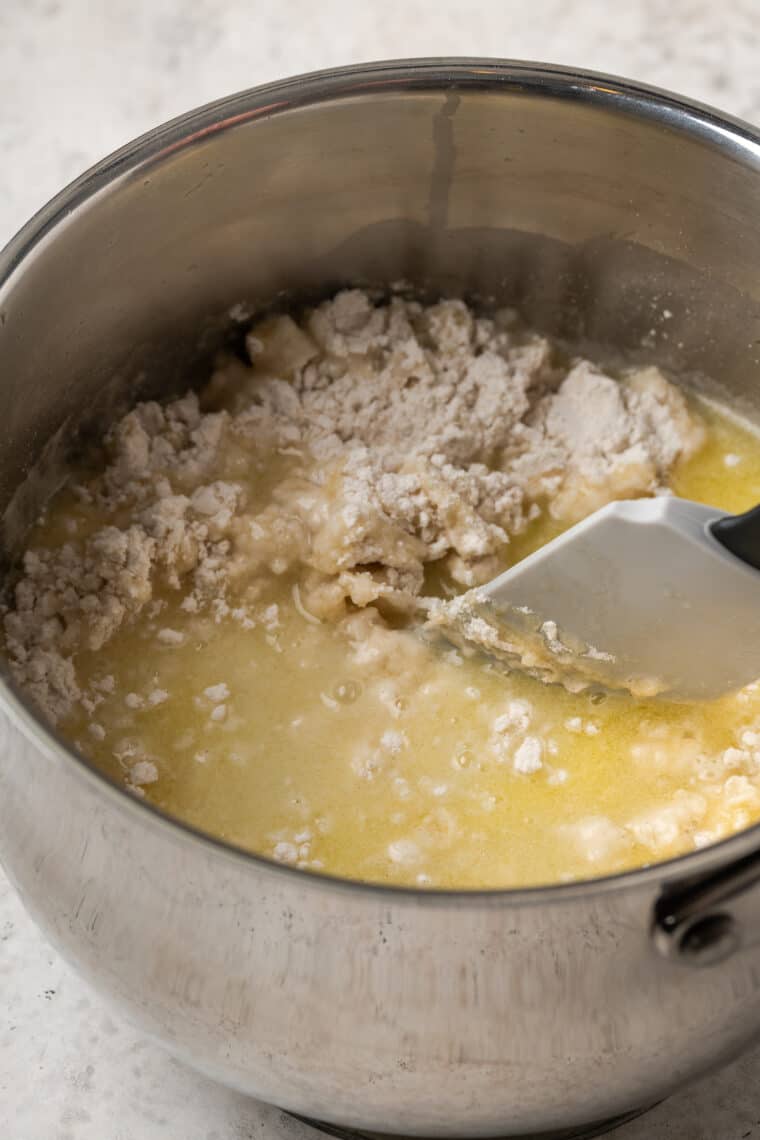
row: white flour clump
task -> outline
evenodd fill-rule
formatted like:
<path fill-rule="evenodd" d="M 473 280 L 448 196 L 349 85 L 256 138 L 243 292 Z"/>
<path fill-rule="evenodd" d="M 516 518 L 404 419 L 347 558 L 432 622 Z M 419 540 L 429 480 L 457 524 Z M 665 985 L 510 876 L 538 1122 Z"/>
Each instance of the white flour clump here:
<path fill-rule="evenodd" d="M 513 468 L 529 495 L 548 495 L 550 513 L 559 520 L 575 521 L 613 500 L 661 490 L 675 462 L 682 456 L 693 454 L 704 440 L 704 429 L 691 415 L 681 394 L 656 368 L 645 368 L 617 382 L 586 361 L 576 362 L 557 389 L 541 398 L 528 419 L 525 445 Z"/>
<path fill-rule="evenodd" d="M 433 562 L 461 587 L 477 586 L 498 571 L 506 544 L 545 509 L 569 522 L 614 498 L 661 491 L 676 460 L 695 451 L 704 435 L 679 392 L 653 367 L 614 379 L 585 360 L 563 364 L 548 339 L 520 328 L 511 310 L 478 318 L 462 301 L 450 300 L 427 306 L 397 298 L 375 305 L 364 291 L 348 290 L 312 310 L 299 324 L 289 316 L 268 317 L 254 326 L 246 339 L 251 365 L 229 358 L 220 361 L 200 400 L 192 393 L 163 407 L 154 402 L 138 405 L 110 432 L 105 470 L 67 492 L 87 525 L 62 543 L 36 546 L 27 553 L 3 626 L 13 673 L 53 721 L 66 717 L 75 702 L 91 700 L 80 688 L 74 661 L 79 650 L 96 650 L 149 605 L 160 606 L 167 591 L 181 591 L 183 610 L 253 624 L 245 602 L 273 575 L 295 574 L 300 608 L 312 621 L 343 619 L 354 608 L 376 603 L 411 613 L 425 603 L 425 566 Z M 263 499 L 257 484 L 272 460 L 281 476 L 268 483 Z M 157 637 L 169 649 L 168 626 Z"/>
<path fill-rule="evenodd" d="M 653 367 L 615 380 L 584 360 L 561 366 L 546 338 L 517 329 L 511 311 L 478 318 L 459 300 L 427 306 L 397 298 L 375 307 L 366 294 L 352 289 L 315 309 L 301 328 L 289 317 L 271 318 L 252 333 L 254 372 L 236 363 L 218 370 L 210 388 L 217 393 L 232 393 L 235 430 L 284 449 L 299 448 L 321 465 L 307 492 L 301 479 L 282 486 L 275 502 L 259 516 L 250 551 L 264 560 L 272 547 L 308 568 L 302 598 L 308 611 L 323 616 L 338 616 L 346 599 L 361 607 L 381 599 L 397 608 L 411 608 L 424 589 L 424 564 L 438 561 L 456 583 L 470 588 L 496 574 L 504 547 L 548 503 L 553 516 L 570 522 L 612 498 L 661 491 L 675 460 L 698 449 L 704 435 L 678 391 Z M 283 543 L 283 502 L 302 520 Z M 276 357 L 294 362 L 291 369 L 272 367 Z"/>
<path fill-rule="evenodd" d="M 73 660 L 78 649 L 100 650 L 124 623 L 139 615 L 161 587 L 177 588 L 190 586 L 199 596 L 216 596 L 230 550 L 228 536 L 234 511 L 243 500 L 242 488 L 217 482 L 204 485 L 204 475 L 215 465 L 226 416 L 201 414 L 196 396 L 190 395 L 163 409 L 156 404 L 142 404 L 117 424 L 109 440 L 110 463 L 91 485 L 74 489 L 93 518 L 106 521 L 86 539 L 27 551 L 23 560 L 23 575 L 14 588 L 13 605 L 3 617 L 6 646 L 15 675 L 54 723 L 68 713 L 76 700 L 83 699 Z M 157 639 L 168 642 L 175 631 L 161 630 Z M 127 510 L 127 519 L 116 526 L 109 521 Z M 192 494 L 175 493 L 184 487 Z"/>

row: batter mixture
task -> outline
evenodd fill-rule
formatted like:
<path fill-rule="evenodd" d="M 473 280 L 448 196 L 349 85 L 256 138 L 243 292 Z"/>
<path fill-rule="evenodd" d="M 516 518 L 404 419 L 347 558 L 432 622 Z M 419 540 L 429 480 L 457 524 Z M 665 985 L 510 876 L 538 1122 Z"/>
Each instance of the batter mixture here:
<path fill-rule="evenodd" d="M 397 298 L 380 303 L 352 289 L 296 319 L 278 315 L 257 323 L 246 338 L 248 359 L 221 358 L 205 390 L 167 404 L 142 403 L 115 425 L 101 453 L 73 474 L 36 526 L 4 617 L 5 645 L 13 673 L 50 721 L 85 754 L 133 793 L 214 835 L 285 862 L 355 878 L 436 886 L 516 886 L 594 876 L 667 857 L 714 841 L 760 818 L 760 684 L 710 705 L 675 705 L 595 692 L 572 693 L 426 643 L 418 632 L 435 601 L 476 586 L 610 499 L 674 492 L 734 511 L 760 500 L 760 446 L 750 427 L 682 393 L 654 367 L 613 375 L 522 327 L 511 310 L 480 318 L 458 300 L 427 306 Z"/>

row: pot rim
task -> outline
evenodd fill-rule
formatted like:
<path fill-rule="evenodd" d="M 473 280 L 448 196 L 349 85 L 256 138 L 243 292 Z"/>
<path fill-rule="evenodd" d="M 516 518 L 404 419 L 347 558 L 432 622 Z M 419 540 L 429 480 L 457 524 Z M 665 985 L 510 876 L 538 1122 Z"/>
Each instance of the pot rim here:
<path fill-rule="evenodd" d="M 424 57 L 363 63 L 302 74 L 256 86 L 194 108 L 142 134 L 93 165 L 40 208 L 0 252 L 0 308 L 3 291 L 38 245 L 99 192 L 216 132 L 261 118 L 352 96 L 417 91 L 483 90 L 520 92 L 529 97 L 565 98 L 659 123 L 712 146 L 722 159 L 754 164 L 760 177 L 760 131 L 738 118 L 666 90 L 595 71 L 522 60 L 469 57 Z M 440 889 L 370 882 L 289 866 L 222 840 L 136 797 L 98 768 L 42 719 L 31 701 L 14 682 L 4 661 L 0 663 L 0 709 L 42 751 L 56 762 L 72 763 L 72 771 L 127 815 L 172 835 L 175 841 L 203 845 L 209 855 L 278 874 L 294 876 L 303 887 L 369 893 L 414 905 L 459 904 L 525 905 L 566 902 L 623 888 L 657 887 L 666 882 L 700 876 L 760 852 L 760 822 L 708 847 L 660 862 L 601 877 L 520 888 Z"/>

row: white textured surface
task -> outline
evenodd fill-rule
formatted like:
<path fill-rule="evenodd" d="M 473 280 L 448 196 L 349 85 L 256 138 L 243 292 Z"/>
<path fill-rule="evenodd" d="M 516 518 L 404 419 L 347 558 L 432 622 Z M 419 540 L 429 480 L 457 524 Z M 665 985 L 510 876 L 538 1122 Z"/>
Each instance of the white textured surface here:
<path fill-rule="evenodd" d="M 638 78 L 718 105 L 735 114 L 760 122 L 760 25 L 757 0 L 626 0 L 458 0 L 169 0 L 0 0 L 0 243 L 49 197 L 97 158 L 160 121 L 220 95 L 284 75 L 361 60 L 431 54 L 503 55 L 575 64 Z M 296 1140 L 309 1132 L 278 1114 L 195 1076 L 113 1017 L 42 941 L 0 873 L 0 1138 L 9 1140 Z M 760 1140 L 760 1052 L 753 1053 L 614 1134 L 620 1140 Z"/>

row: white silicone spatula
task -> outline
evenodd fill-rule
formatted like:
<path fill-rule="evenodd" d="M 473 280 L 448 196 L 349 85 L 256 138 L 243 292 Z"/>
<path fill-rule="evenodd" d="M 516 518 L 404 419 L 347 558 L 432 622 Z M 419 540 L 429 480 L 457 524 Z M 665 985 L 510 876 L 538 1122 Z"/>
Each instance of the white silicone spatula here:
<path fill-rule="evenodd" d="M 760 505 L 738 517 L 677 497 L 612 502 L 487 584 L 443 606 L 444 616 L 434 622 L 461 644 L 471 644 L 540 676 L 576 689 L 592 682 L 641 695 L 657 695 L 673 700 L 713 699 L 760 679 Z"/>

